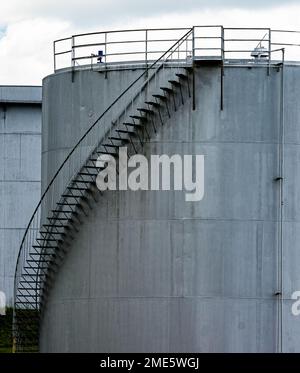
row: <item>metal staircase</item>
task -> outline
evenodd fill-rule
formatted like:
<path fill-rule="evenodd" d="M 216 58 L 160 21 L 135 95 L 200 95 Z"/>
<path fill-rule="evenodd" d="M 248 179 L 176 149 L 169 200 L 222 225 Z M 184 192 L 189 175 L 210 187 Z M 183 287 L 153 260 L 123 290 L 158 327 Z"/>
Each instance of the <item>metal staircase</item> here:
<path fill-rule="evenodd" d="M 117 157 L 119 148 L 126 145 L 129 152 L 136 153 L 142 150 L 145 142 L 151 138 L 171 115 L 191 96 L 190 82 L 191 60 L 173 57 L 183 53 L 182 47 L 192 33 L 192 28 L 157 60 L 146 68 L 140 76 L 128 87 L 114 101 L 97 119 L 75 145 L 51 180 L 32 216 L 22 241 L 17 262 L 15 276 L 14 339 L 17 351 L 31 352 L 38 350 L 39 332 L 39 323 L 47 297 L 60 266 L 79 230 L 89 212 L 104 192 L 100 192 L 96 186 L 96 177 L 101 169 L 97 164 L 97 159 L 100 154 L 108 154 Z M 113 122 L 108 120 L 111 110 L 120 104 L 126 97 L 130 97 L 124 108 Z"/>

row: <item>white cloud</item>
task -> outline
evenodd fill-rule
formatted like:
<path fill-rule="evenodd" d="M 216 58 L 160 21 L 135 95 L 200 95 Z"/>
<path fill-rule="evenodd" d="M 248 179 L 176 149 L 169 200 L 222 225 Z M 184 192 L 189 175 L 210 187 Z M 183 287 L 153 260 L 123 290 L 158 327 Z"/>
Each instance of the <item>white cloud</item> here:
<path fill-rule="evenodd" d="M 59 38 L 62 34 L 71 32 L 70 26 L 67 22 L 57 21 L 49 21 L 46 19 L 32 19 L 11 24 L 7 28 L 5 35 L 0 41 L 0 59 L 1 63 L 0 76 L 0 84 L 37 85 L 41 85 L 41 78 L 52 71 L 53 52 L 52 45 L 53 40 Z"/>
<path fill-rule="evenodd" d="M 132 19 L 146 15 L 151 16 L 156 16 L 168 13 L 176 13 L 188 10 L 197 11 L 217 7 L 219 9 L 234 8 L 234 7 L 251 9 L 266 8 L 277 6 L 287 6 L 291 4 L 297 4 L 300 0 L 249 0 L 245 1 L 237 0 L 203 0 L 187 0 L 174 2 L 174 0 L 153 0 L 149 1 L 135 0 L 65 0 L 10 0 L 1 3 L 0 23 L 4 24 L 30 18 L 41 17 L 61 19 L 68 20 L 76 25 L 82 25 L 87 26 L 91 25 L 101 27 L 105 25 L 121 21 L 125 19 Z"/>

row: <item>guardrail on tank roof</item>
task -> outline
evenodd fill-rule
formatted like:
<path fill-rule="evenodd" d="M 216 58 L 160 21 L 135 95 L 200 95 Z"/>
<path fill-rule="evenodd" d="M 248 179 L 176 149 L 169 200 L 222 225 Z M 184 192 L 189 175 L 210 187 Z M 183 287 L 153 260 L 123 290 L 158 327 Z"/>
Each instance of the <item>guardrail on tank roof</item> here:
<path fill-rule="evenodd" d="M 155 29 L 140 29 L 107 31 L 79 34 L 54 41 L 54 71 L 63 68 L 99 64 L 116 64 L 138 62 L 147 64 L 154 60 L 179 39 L 182 34 L 191 28 L 157 28 Z M 194 31 L 181 47 L 174 58 L 181 59 L 191 56 L 198 58 L 207 58 L 211 57 L 222 60 L 243 59 L 248 60 L 254 57 L 253 52 L 260 47 L 265 54 L 265 60 L 281 59 L 279 53 L 277 58 L 276 52 L 285 49 L 286 60 L 300 61 L 300 31 L 280 30 L 273 30 L 269 28 L 226 28 L 220 25 L 210 25 L 208 26 L 193 26 Z"/>

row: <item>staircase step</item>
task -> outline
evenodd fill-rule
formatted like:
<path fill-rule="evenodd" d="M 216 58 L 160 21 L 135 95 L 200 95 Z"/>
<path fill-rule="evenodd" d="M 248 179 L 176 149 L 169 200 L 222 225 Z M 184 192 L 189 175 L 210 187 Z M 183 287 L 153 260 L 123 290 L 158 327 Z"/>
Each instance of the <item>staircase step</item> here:
<path fill-rule="evenodd" d="M 65 198 L 71 198 L 75 199 L 82 198 L 82 196 L 78 195 L 77 196 L 70 194 L 63 194 L 62 197 Z M 79 203 L 76 205 L 81 205 Z"/>
<path fill-rule="evenodd" d="M 36 305 L 36 302 L 31 302 L 25 301 L 27 302 L 20 302 L 19 301 L 15 302 L 16 305 L 19 304 L 24 306 L 25 304 Z"/>
<path fill-rule="evenodd" d="M 71 219 L 64 217 L 47 217 L 47 220 L 55 220 L 53 219 L 57 220 L 61 220 L 63 221 L 67 220 L 67 221 Z M 43 232 L 46 233 L 48 232 Z"/>
<path fill-rule="evenodd" d="M 73 190 L 86 191 L 87 189 L 88 188 L 76 187 L 67 187 L 68 190 Z"/>
<path fill-rule="evenodd" d="M 184 69 L 189 72 L 192 72 L 193 71 L 193 67 L 191 66 L 185 66 Z"/>
<path fill-rule="evenodd" d="M 91 166 L 86 166 L 88 165 L 84 166 L 85 168 L 90 169 L 101 169 L 101 167 Z"/>
<path fill-rule="evenodd" d="M 57 205 L 66 206 L 77 206 L 80 204 L 76 203 L 70 203 L 62 202 L 64 203 L 59 202 L 58 204 L 57 202 Z"/>
<path fill-rule="evenodd" d="M 28 303 L 28 301 L 29 299 L 33 301 L 35 298 L 36 300 L 36 296 L 35 292 L 32 294 L 28 294 L 28 293 L 27 291 L 24 295 L 21 291 L 19 294 L 18 292 L 17 298 L 22 299 L 24 299 L 24 303 Z M 24 289 L 20 289 L 18 290 L 22 290 Z M 30 290 L 35 290 L 33 289 L 32 289 Z"/>
<path fill-rule="evenodd" d="M 154 101 L 145 101 L 146 104 L 151 105 L 154 107 L 161 107 L 161 104 L 158 103 Z"/>
<path fill-rule="evenodd" d="M 138 115 L 130 115 L 131 118 L 134 119 L 142 121 L 147 121 L 148 119 L 146 117 Z"/>
<path fill-rule="evenodd" d="M 22 273 L 22 277 L 32 277 L 30 278 L 35 277 L 35 274 Z M 23 280 L 27 282 L 29 281 L 27 280 Z M 35 282 L 37 281 L 35 280 L 31 280 Z M 44 276 L 49 277 L 47 275 Z"/>
<path fill-rule="evenodd" d="M 106 147 L 119 148 L 120 146 L 121 145 L 110 144 L 106 144 L 108 143 L 104 144 L 101 146 Z"/>
<path fill-rule="evenodd" d="M 45 263 L 49 263 L 49 260 L 41 259 L 36 260 L 32 259 L 29 259 L 25 262 L 30 263 L 39 263 L 43 262 Z"/>
<path fill-rule="evenodd" d="M 118 154 L 118 153 L 106 151 L 97 151 L 98 154 L 106 154 L 114 156 L 117 156 Z"/>
<path fill-rule="evenodd" d="M 66 235 L 62 232 L 40 232 L 41 234 L 54 235 L 52 236 L 57 235 Z M 50 227 L 55 227 L 55 225 L 53 224 L 49 224 L 52 226 Z M 42 238 L 44 238 L 43 236 Z"/>
<path fill-rule="evenodd" d="M 161 90 L 168 93 L 173 93 L 173 89 L 168 87 L 160 87 Z"/>
<path fill-rule="evenodd" d="M 138 111 L 143 112 L 149 114 L 154 114 L 155 112 L 153 110 L 145 108 L 137 108 Z"/>
<path fill-rule="evenodd" d="M 52 241 L 57 242 L 57 240 L 55 239 L 48 239 L 38 238 L 35 240 L 40 241 L 41 241 L 54 242 Z M 53 225 L 48 225 L 49 227 Z"/>
<path fill-rule="evenodd" d="M 77 180 L 73 180 L 77 183 L 90 184 L 92 184 L 95 182 L 92 180 L 81 180 L 75 179 Z"/>
<path fill-rule="evenodd" d="M 127 143 L 131 141 L 130 140 L 125 138 L 113 137 L 113 136 L 108 138 L 111 140 L 117 140 L 122 141 Z"/>
<path fill-rule="evenodd" d="M 51 262 L 49 261 L 38 261 L 32 260 L 32 262 L 30 262 L 36 264 L 36 266 L 32 267 L 28 266 L 28 267 L 23 266 L 25 267 L 22 268 L 27 269 L 25 268 L 29 269 L 34 270 L 41 268 L 44 269 L 48 267 Z M 29 263 L 28 259 L 26 263 L 28 263 L 29 265 L 30 261 Z"/>
<path fill-rule="evenodd" d="M 29 270 L 35 272 L 31 274 L 34 276 L 36 275 L 36 270 L 39 268 L 37 267 L 23 266 L 24 271 L 25 270 Z"/>
<path fill-rule="evenodd" d="M 87 176 L 92 176 L 93 177 L 98 175 L 98 172 L 97 174 L 93 173 L 85 173 L 81 172 L 79 173 L 78 174 L 78 175 Z"/>
<path fill-rule="evenodd" d="M 176 73 L 175 75 L 181 79 L 184 80 L 188 80 L 188 76 L 184 74 L 180 73 Z"/>
<path fill-rule="evenodd" d="M 134 136 L 137 134 L 133 131 L 124 130 L 120 129 L 116 129 L 115 131 L 119 133 L 124 133 L 129 134 Z"/>
<path fill-rule="evenodd" d="M 167 97 L 166 97 L 163 95 L 157 94 L 153 94 L 152 96 L 159 99 L 163 101 L 167 101 Z"/>
<path fill-rule="evenodd" d="M 181 84 L 179 81 L 173 80 L 168 80 L 169 83 L 177 87 L 182 85 Z"/>
<path fill-rule="evenodd" d="M 32 253 L 31 252 L 30 257 L 36 256 L 40 257 L 47 256 L 56 256 L 55 251 L 51 252 L 53 253 L 40 252 L 42 253 Z"/>
<path fill-rule="evenodd" d="M 64 225 L 54 224 L 43 224 L 43 227 L 53 227 L 58 228 L 56 227 L 63 228 L 68 227 L 68 225 Z"/>
<path fill-rule="evenodd" d="M 70 213 L 70 214 L 79 215 L 78 212 L 71 210 L 51 210 L 52 213 L 61 213 L 65 214 Z"/>
<path fill-rule="evenodd" d="M 31 247 L 35 248 L 42 249 L 57 249 L 57 246 L 45 246 L 34 245 Z"/>
<path fill-rule="evenodd" d="M 126 126 L 137 127 L 142 127 L 142 125 L 141 124 L 126 122 L 125 122 L 122 124 Z"/>

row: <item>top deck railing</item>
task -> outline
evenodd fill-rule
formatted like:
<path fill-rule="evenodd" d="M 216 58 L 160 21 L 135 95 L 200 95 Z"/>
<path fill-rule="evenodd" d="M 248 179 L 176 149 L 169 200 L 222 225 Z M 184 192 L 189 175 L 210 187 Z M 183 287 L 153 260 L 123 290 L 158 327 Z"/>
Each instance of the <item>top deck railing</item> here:
<path fill-rule="evenodd" d="M 120 30 L 88 33 L 74 35 L 70 37 L 54 41 L 54 72 L 59 69 L 84 65 L 105 64 L 119 64 L 129 62 L 147 63 L 154 60 L 191 28 L 156 28 L 149 29 Z M 231 60 L 245 60 L 254 59 L 252 53 L 259 45 L 264 51 L 265 55 L 264 59 L 268 61 L 281 59 L 279 52 L 284 48 L 286 60 L 295 61 L 300 61 L 300 31 L 280 30 L 273 30 L 269 28 L 226 28 L 220 25 L 211 26 L 193 26 L 193 31 L 190 36 L 181 47 L 173 58 L 181 59 L 187 56 L 191 58 L 214 58 L 229 62 Z"/>

